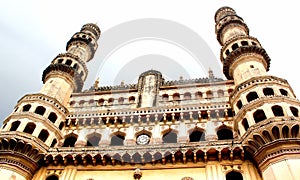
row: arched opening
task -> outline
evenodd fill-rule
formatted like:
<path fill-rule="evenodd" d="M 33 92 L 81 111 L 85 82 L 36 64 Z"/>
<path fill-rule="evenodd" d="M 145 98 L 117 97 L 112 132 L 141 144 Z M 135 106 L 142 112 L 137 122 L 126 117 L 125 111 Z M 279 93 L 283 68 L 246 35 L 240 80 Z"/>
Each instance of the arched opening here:
<path fill-rule="evenodd" d="M 93 134 L 87 136 L 87 146 L 98 146 L 101 138 L 101 135 L 97 133 L 93 133 Z"/>
<path fill-rule="evenodd" d="M 65 64 L 70 66 L 72 64 L 72 60 L 68 59 Z"/>
<path fill-rule="evenodd" d="M 241 109 L 243 105 L 240 99 L 236 104 L 236 106 L 239 108 L 237 109 Z"/>
<path fill-rule="evenodd" d="M 275 105 L 276 106 L 272 106 L 272 108 L 271 108 L 273 112 L 274 116 L 284 116 L 284 114 L 283 110 L 281 106 Z"/>
<path fill-rule="evenodd" d="M 108 105 L 113 105 L 114 103 L 114 98 L 109 98 L 108 101 Z"/>
<path fill-rule="evenodd" d="M 246 118 L 245 117 L 242 121 L 242 124 L 245 130 L 247 131 L 249 127 L 249 126 L 248 122 Z"/>
<path fill-rule="evenodd" d="M 164 134 L 162 139 L 163 141 L 163 143 L 177 143 L 177 134 L 174 132 L 170 131 Z"/>
<path fill-rule="evenodd" d="M 294 125 L 291 130 L 291 132 L 292 138 L 296 138 L 298 136 L 299 130 L 299 125 Z"/>
<path fill-rule="evenodd" d="M 24 130 L 25 133 L 32 134 L 34 130 L 36 127 L 37 126 L 33 123 L 31 122 L 27 124 Z"/>
<path fill-rule="evenodd" d="M 118 100 L 119 105 L 120 104 L 123 104 L 124 102 L 124 98 L 122 97 L 121 96 Z"/>
<path fill-rule="evenodd" d="M 205 141 L 205 133 L 202 131 L 198 130 L 194 130 L 191 134 L 190 132 L 189 139 L 190 140 L 188 141 L 193 142 Z"/>
<path fill-rule="evenodd" d="M 20 121 L 16 121 L 12 123 L 9 131 L 16 131 L 20 124 Z"/>
<path fill-rule="evenodd" d="M 212 99 L 213 97 L 213 92 L 211 91 L 207 91 L 206 94 L 206 98 L 208 99 Z"/>
<path fill-rule="evenodd" d="M 57 143 L 57 141 L 58 140 L 54 139 L 53 140 L 50 147 L 54 147 Z"/>
<path fill-rule="evenodd" d="M 52 123 L 56 123 L 55 122 L 57 119 L 57 115 L 53 112 L 51 112 L 48 117 L 48 118 Z"/>
<path fill-rule="evenodd" d="M 265 114 L 263 110 L 257 110 L 253 113 L 253 117 L 256 123 L 257 123 L 266 119 L 266 118 Z"/>
<path fill-rule="evenodd" d="M 48 180 L 59 180 L 58 176 L 54 175 L 50 175 L 52 176 L 49 176 L 45 179 Z"/>
<path fill-rule="evenodd" d="M 168 101 L 169 99 L 169 95 L 167 94 L 163 94 L 162 97 L 163 102 L 164 101 Z"/>
<path fill-rule="evenodd" d="M 77 70 L 78 70 L 78 64 L 76 62 L 73 66 L 74 69 Z"/>
<path fill-rule="evenodd" d="M 40 115 L 43 116 L 46 110 L 43 106 L 38 106 L 35 111 L 35 113 Z"/>
<path fill-rule="evenodd" d="M 202 99 L 203 95 L 201 91 L 200 93 L 199 91 L 195 93 L 195 97 L 198 99 Z"/>
<path fill-rule="evenodd" d="M 120 146 L 124 145 L 125 136 L 124 136 L 120 134 L 112 136 L 110 145 L 113 146 Z"/>
<path fill-rule="evenodd" d="M 59 129 L 62 130 L 64 126 L 64 122 L 61 122 L 59 126 Z"/>
<path fill-rule="evenodd" d="M 283 138 L 289 138 L 289 127 L 288 126 L 284 126 L 282 129 L 282 132 Z"/>
<path fill-rule="evenodd" d="M 291 106 L 290 109 L 292 113 L 295 117 L 299 117 L 299 112 L 297 108 Z"/>
<path fill-rule="evenodd" d="M 87 102 L 91 105 L 93 105 L 95 101 L 94 99 L 91 99 Z"/>
<path fill-rule="evenodd" d="M 217 93 L 218 97 L 224 97 L 224 91 L 222 90 L 218 90 Z"/>
<path fill-rule="evenodd" d="M 98 104 L 99 106 L 103 106 L 104 104 L 104 99 L 102 98 L 98 100 Z"/>
<path fill-rule="evenodd" d="M 231 130 L 227 128 L 222 128 L 217 131 L 218 140 L 224 140 L 233 139 L 233 134 L 232 130 Z"/>
<path fill-rule="evenodd" d="M 173 100 L 178 101 L 180 100 L 180 94 L 178 93 L 174 93 L 173 96 Z"/>
<path fill-rule="evenodd" d="M 47 130 L 43 129 L 40 133 L 38 137 L 38 138 L 44 142 L 46 141 L 49 135 L 49 132 Z"/>
<path fill-rule="evenodd" d="M 231 95 L 233 91 L 234 90 L 230 88 L 229 90 L 228 88 L 228 94 Z"/>
<path fill-rule="evenodd" d="M 30 110 L 31 106 L 32 105 L 28 104 L 24 106 L 23 107 L 23 112 L 26 112 Z"/>
<path fill-rule="evenodd" d="M 274 90 L 271 88 L 264 88 L 263 91 L 264 95 L 267 96 L 274 95 Z"/>
<path fill-rule="evenodd" d="M 135 97 L 134 96 L 130 96 L 129 99 L 129 103 L 131 104 L 135 102 Z"/>
<path fill-rule="evenodd" d="M 258 96 L 256 92 L 250 92 L 246 97 L 248 102 L 250 102 L 258 98 Z"/>
<path fill-rule="evenodd" d="M 191 93 L 190 92 L 186 92 L 185 94 L 184 92 L 184 100 L 190 100 L 191 98 Z"/>
<path fill-rule="evenodd" d="M 63 147 L 74 147 L 77 140 L 77 135 L 73 134 L 69 134 L 66 138 L 63 144 Z"/>
<path fill-rule="evenodd" d="M 85 100 L 80 100 L 79 103 L 80 107 L 81 106 L 85 103 Z"/>
<path fill-rule="evenodd" d="M 287 96 L 288 94 L 288 92 L 286 90 L 282 89 L 280 89 L 280 93 L 284 96 Z"/>
<path fill-rule="evenodd" d="M 272 128 L 272 132 L 274 139 L 275 137 L 275 140 L 280 138 L 280 134 L 279 129 L 277 126 L 275 126 Z"/>
<path fill-rule="evenodd" d="M 248 42 L 246 41 L 241 41 L 241 45 L 244 46 L 248 46 Z"/>
<path fill-rule="evenodd" d="M 226 180 L 243 180 L 243 177 L 241 173 L 236 171 L 232 171 L 226 174 Z"/>
<path fill-rule="evenodd" d="M 239 47 L 237 43 L 234 43 L 231 47 L 233 51 L 235 50 Z"/>

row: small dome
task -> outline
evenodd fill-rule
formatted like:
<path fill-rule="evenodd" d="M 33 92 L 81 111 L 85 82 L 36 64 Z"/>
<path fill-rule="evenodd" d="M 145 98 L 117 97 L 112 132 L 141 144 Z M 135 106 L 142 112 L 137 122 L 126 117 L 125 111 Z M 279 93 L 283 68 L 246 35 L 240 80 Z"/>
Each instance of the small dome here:
<path fill-rule="evenodd" d="M 214 18 L 216 23 L 221 19 L 226 16 L 229 15 L 236 15 L 236 14 L 235 10 L 230 7 L 224 6 L 226 7 L 222 7 L 217 10 L 215 14 L 215 18 Z"/>
<path fill-rule="evenodd" d="M 151 69 L 151 70 L 146 71 L 142 73 L 139 77 L 143 77 L 149 75 L 157 75 L 162 76 L 161 72 L 160 72 L 156 70 Z"/>
<path fill-rule="evenodd" d="M 81 29 L 81 31 L 88 30 L 86 31 L 91 31 L 97 38 L 97 40 L 100 36 L 101 32 L 100 28 L 95 24 L 93 23 L 90 23 L 83 25 Z"/>

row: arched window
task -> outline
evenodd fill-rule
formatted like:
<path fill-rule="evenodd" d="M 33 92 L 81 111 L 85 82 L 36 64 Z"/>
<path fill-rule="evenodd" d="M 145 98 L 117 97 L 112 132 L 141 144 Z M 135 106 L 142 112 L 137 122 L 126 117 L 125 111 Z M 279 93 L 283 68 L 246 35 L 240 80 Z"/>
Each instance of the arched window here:
<path fill-rule="evenodd" d="M 57 140 L 55 139 L 54 138 L 51 144 L 51 147 L 53 147 L 57 144 Z"/>
<path fill-rule="evenodd" d="M 80 107 L 81 106 L 85 103 L 85 100 L 80 100 L 79 103 Z"/>
<path fill-rule="evenodd" d="M 203 131 L 198 130 L 194 130 L 191 134 L 190 132 L 189 139 L 190 142 L 194 142 L 205 141 L 205 133 L 201 132 Z"/>
<path fill-rule="evenodd" d="M 272 108 L 271 108 L 273 112 L 274 116 L 284 116 L 283 110 L 281 106 L 275 105 L 276 106 L 272 106 Z"/>
<path fill-rule="evenodd" d="M 248 122 L 246 118 L 245 117 L 242 121 L 242 124 L 245 130 L 248 131 L 246 130 L 250 127 L 249 126 Z"/>
<path fill-rule="evenodd" d="M 88 136 L 87 137 L 87 146 L 98 146 L 101 138 L 101 135 L 96 133 L 94 133 Z"/>
<path fill-rule="evenodd" d="M 250 102 L 258 98 L 258 96 L 256 92 L 250 92 L 246 97 L 248 102 Z"/>
<path fill-rule="evenodd" d="M 114 98 L 109 98 L 108 100 L 108 104 L 111 105 L 115 104 L 114 103 Z"/>
<path fill-rule="evenodd" d="M 185 94 L 184 92 L 184 100 L 190 100 L 191 98 L 191 93 L 190 92 L 186 92 Z"/>
<path fill-rule="evenodd" d="M 195 93 L 195 97 L 198 99 L 201 99 L 203 96 L 202 92 L 199 92 L 199 91 Z"/>
<path fill-rule="evenodd" d="M 295 117 L 299 117 L 299 112 L 297 108 L 291 106 L 290 109 L 292 113 Z"/>
<path fill-rule="evenodd" d="M 70 134 L 72 135 L 68 135 L 68 136 L 65 140 L 63 146 L 64 147 L 74 147 L 77 140 L 77 136 L 74 134 Z"/>
<path fill-rule="evenodd" d="M 211 91 L 207 91 L 206 94 L 207 99 L 212 99 L 213 97 L 213 92 Z"/>
<path fill-rule="evenodd" d="M 241 173 L 236 171 L 232 171 L 226 174 L 226 180 L 243 180 L 243 177 Z"/>
<path fill-rule="evenodd" d="M 124 102 L 124 98 L 122 97 L 121 96 L 118 100 L 119 105 L 120 104 L 123 104 Z"/>
<path fill-rule="evenodd" d="M 56 123 L 55 122 L 57 119 L 57 115 L 53 112 L 51 112 L 48 117 L 48 118 L 52 123 Z"/>
<path fill-rule="evenodd" d="M 257 110 L 253 113 L 253 117 L 256 123 L 257 123 L 266 119 L 266 118 L 265 114 L 263 110 Z"/>
<path fill-rule="evenodd" d="M 169 99 L 169 95 L 167 94 L 163 94 L 162 97 L 163 102 L 164 101 L 168 101 Z"/>
<path fill-rule="evenodd" d="M 104 99 L 102 98 L 98 100 L 98 104 L 99 106 L 103 106 L 104 104 Z"/>
<path fill-rule="evenodd" d="M 217 91 L 218 97 L 223 97 L 224 95 L 224 91 L 223 90 L 219 90 Z"/>
<path fill-rule="evenodd" d="M 20 121 L 16 121 L 12 123 L 11 126 L 10 130 L 8 131 L 16 131 L 20 124 Z"/>
<path fill-rule="evenodd" d="M 236 106 L 239 108 L 237 109 L 241 109 L 243 105 L 240 99 L 236 104 Z"/>
<path fill-rule="evenodd" d="M 129 99 L 129 103 L 134 103 L 135 101 L 135 97 L 134 96 L 130 96 Z"/>
<path fill-rule="evenodd" d="M 217 132 L 218 138 L 218 140 L 222 140 L 233 139 L 233 134 L 232 130 L 231 130 L 227 128 L 222 128 L 223 129 L 219 129 Z"/>
<path fill-rule="evenodd" d="M 32 134 L 34 130 L 36 127 L 37 126 L 33 123 L 31 122 L 27 124 L 24 130 L 25 133 Z"/>
<path fill-rule="evenodd" d="M 282 89 L 280 89 L 280 93 L 285 96 L 289 95 L 288 94 L 288 92 L 286 90 Z"/>
<path fill-rule="evenodd" d="M 23 112 L 26 112 L 30 110 L 31 106 L 32 105 L 28 104 L 24 106 L 23 107 Z"/>
<path fill-rule="evenodd" d="M 178 93 L 174 93 L 173 96 L 173 100 L 178 101 L 180 100 L 180 94 Z"/>
<path fill-rule="evenodd" d="M 113 146 L 119 146 L 124 145 L 125 136 L 119 134 L 117 135 L 112 136 L 110 145 Z"/>
<path fill-rule="evenodd" d="M 54 175 L 50 175 L 52 176 L 49 176 L 45 179 L 48 180 L 59 180 L 58 176 Z"/>
<path fill-rule="evenodd" d="M 40 133 L 38 137 L 38 138 L 44 142 L 46 141 L 49 135 L 48 131 L 44 129 L 40 132 Z"/>
<path fill-rule="evenodd" d="M 67 65 L 71 65 L 72 64 L 72 60 L 68 59 L 65 64 Z"/>
<path fill-rule="evenodd" d="M 237 43 L 235 43 L 231 46 L 233 51 L 237 49 L 239 47 Z"/>
<path fill-rule="evenodd" d="M 64 122 L 61 122 L 59 126 L 59 129 L 62 130 L 64 126 Z"/>
<path fill-rule="evenodd" d="M 94 104 L 95 100 L 94 99 L 90 99 L 89 102 L 89 104 Z"/>
<path fill-rule="evenodd" d="M 35 111 L 35 113 L 40 115 L 44 115 L 44 114 L 46 110 L 43 106 L 38 106 Z"/>
<path fill-rule="evenodd" d="M 264 95 L 266 96 L 270 95 L 274 95 L 274 92 L 272 88 L 264 88 L 263 91 Z"/>
<path fill-rule="evenodd" d="M 162 139 L 163 141 L 163 143 L 177 143 L 177 134 L 171 131 L 168 132 L 164 134 Z"/>

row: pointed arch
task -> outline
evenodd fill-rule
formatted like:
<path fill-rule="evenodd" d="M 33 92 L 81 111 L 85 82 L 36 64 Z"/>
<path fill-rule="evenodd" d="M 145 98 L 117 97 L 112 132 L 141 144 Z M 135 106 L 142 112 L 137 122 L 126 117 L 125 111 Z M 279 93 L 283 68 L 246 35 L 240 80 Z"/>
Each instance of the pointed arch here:
<path fill-rule="evenodd" d="M 78 136 L 77 134 L 72 133 L 67 135 L 66 134 L 65 139 L 63 145 L 63 147 L 74 147 L 77 140 Z"/>
<path fill-rule="evenodd" d="M 194 142 L 205 141 L 205 133 L 203 129 L 196 127 L 192 129 L 189 132 L 189 142 Z"/>
<path fill-rule="evenodd" d="M 234 139 L 233 137 L 233 133 L 231 128 L 227 126 L 223 125 L 219 127 L 217 131 L 218 140 L 223 140 Z"/>
<path fill-rule="evenodd" d="M 243 180 L 243 177 L 241 173 L 233 170 L 233 171 L 228 172 L 226 175 L 226 180 Z"/>
<path fill-rule="evenodd" d="M 86 136 L 87 142 L 86 146 L 98 146 L 101 139 L 101 134 L 95 132 L 93 133 L 92 133 Z"/>
<path fill-rule="evenodd" d="M 162 136 L 163 143 L 177 143 L 177 133 L 172 129 L 168 129 L 168 130 L 163 132 L 163 138 Z"/>

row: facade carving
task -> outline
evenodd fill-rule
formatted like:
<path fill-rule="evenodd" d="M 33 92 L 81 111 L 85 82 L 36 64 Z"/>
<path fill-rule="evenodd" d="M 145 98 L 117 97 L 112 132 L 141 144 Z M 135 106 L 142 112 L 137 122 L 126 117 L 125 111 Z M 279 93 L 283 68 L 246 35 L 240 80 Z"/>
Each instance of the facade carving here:
<path fill-rule="evenodd" d="M 45 70 L 42 77 L 44 84 L 39 93 L 26 95 L 19 100 L 12 114 L 5 119 L 0 134 L 0 173 L 3 178 L 23 180 L 36 179 L 56 180 L 109 179 L 180 179 L 184 180 L 209 179 L 231 180 L 250 179 L 296 179 L 300 166 L 299 102 L 287 81 L 278 77 L 267 75 L 270 65 L 270 57 L 257 39 L 249 35 L 249 29 L 243 19 L 230 7 L 222 7 L 216 13 L 215 18 L 217 39 L 222 47 L 220 57 L 227 80 L 214 77 L 212 70 L 209 70 L 209 77 L 185 80 L 165 81 L 161 73 L 152 69 L 141 74 L 137 84 L 121 84 L 117 86 L 102 86 L 98 79 L 90 89 L 81 91 L 88 74 L 86 64 L 93 58 L 101 32 L 96 24 L 85 24 L 67 43 L 66 52 L 58 55 Z"/>

